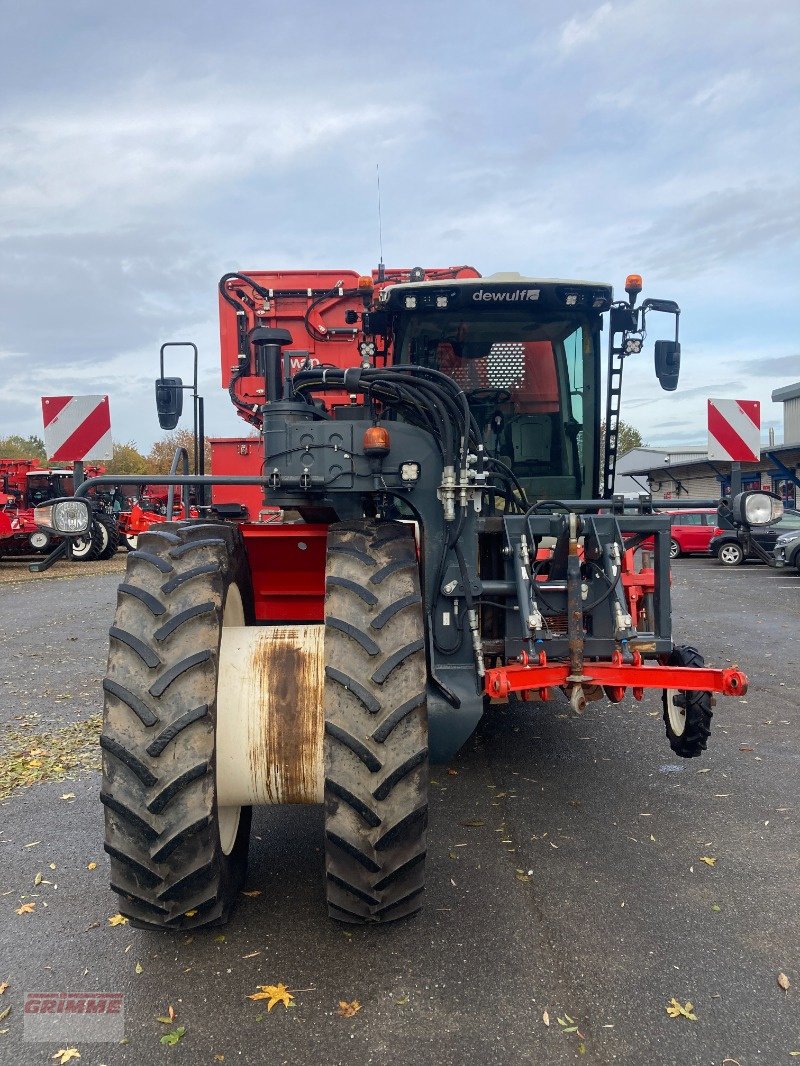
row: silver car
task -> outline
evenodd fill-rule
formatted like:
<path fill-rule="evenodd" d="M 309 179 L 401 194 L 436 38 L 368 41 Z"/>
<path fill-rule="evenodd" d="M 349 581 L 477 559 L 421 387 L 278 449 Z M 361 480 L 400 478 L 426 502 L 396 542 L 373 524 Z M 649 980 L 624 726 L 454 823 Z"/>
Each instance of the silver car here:
<path fill-rule="evenodd" d="M 800 528 L 786 532 L 779 536 L 774 546 L 773 553 L 776 563 L 780 566 L 795 567 L 800 573 Z"/>

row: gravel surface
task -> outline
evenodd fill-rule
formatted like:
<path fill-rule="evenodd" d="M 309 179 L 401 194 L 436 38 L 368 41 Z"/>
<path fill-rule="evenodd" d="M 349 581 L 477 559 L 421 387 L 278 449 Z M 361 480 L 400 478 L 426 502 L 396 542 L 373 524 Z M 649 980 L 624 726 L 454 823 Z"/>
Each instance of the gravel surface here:
<path fill-rule="evenodd" d="M 750 676 L 750 692 L 742 700 L 719 699 L 708 756 L 683 762 L 666 745 L 658 699 L 591 704 L 580 718 L 563 702 L 495 710 L 451 765 L 432 769 L 428 901 L 420 917 L 379 930 L 339 926 L 326 919 L 322 895 L 321 811 L 317 808 L 260 809 L 254 820 L 248 891 L 228 928 L 185 936 L 146 933 L 107 924 L 119 908 L 108 886 L 96 772 L 21 788 L 0 805 L 0 983 L 10 982 L 1 999 L 0 1063 L 43 1063 L 68 1043 L 25 1043 L 22 1030 L 24 994 L 31 991 L 108 990 L 126 993 L 126 1045 L 76 1042 L 83 1066 L 163 1062 L 328 1064 L 601 1063 L 752 1066 L 796 1061 L 788 1053 L 800 1050 L 800 835 L 797 817 L 800 788 L 800 718 L 798 714 L 800 577 L 754 565 L 726 571 L 711 560 L 688 559 L 675 564 L 676 637 L 701 648 L 711 666 L 737 662 Z M 4 675 L 0 744 L 23 715 L 41 736 L 97 714 L 118 573 L 71 574 L 0 587 Z M 259 985 L 282 982 L 296 992 L 292 1009 L 247 999 Z M 693 1004 L 697 1020 L 669 1017 L 665 1009 L 672 998 Z M 336 1015 L 339 999 L 363 1004 L 352 1019 Z M 171 1048 L 159 1037 L 181 1024 L 186 1035 Z M 178 1015 L 174 1027 L 157 1022 L 171 1003 Z M 36 902 L 33 913 L 15 913 L 26 902 Z M 790 979 L 788 992 L 776 983 L 781 972 Z"/>

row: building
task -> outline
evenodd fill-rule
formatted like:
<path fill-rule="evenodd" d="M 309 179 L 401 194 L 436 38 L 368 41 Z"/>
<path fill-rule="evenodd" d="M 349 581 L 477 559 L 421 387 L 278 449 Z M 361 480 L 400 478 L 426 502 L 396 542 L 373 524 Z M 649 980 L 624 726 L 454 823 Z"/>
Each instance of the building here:
<path fill-rule="evenodd" d="M 632 450 L 619 458 L 615 491 L 631 496 L 647 490 L 654 496 L 666 499 L 676 499 L 681 497 L 718 498 L 730 493 L 731 462 L 708 460 L 707 449 L 698 447 L 694 449 L 670 449 L 640 448 Z M 770 444 L 762 449 L 759 462 L 741 464 L 742 490 L 758 488 L 778 494 L 787 506 L 795 507 L 800 497 L 800 382 L 772 391 L 772 401 L 783 403 L 784 444 Z"/>

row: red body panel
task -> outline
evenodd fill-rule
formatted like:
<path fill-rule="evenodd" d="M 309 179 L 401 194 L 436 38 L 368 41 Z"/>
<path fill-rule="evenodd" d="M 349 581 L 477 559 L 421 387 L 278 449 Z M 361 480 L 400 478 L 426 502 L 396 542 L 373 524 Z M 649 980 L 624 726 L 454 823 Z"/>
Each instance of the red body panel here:
<path fill-rule="evenodd" d="M 272 525 L 247 524 L 241 525 L 250 564 L 257 622 L 286 622 L 322 623 L 324 616 L 325 578 L 325 564 L 327 537 L 327 525 L 277 523 Z"/>
<path fill-rule="evenodd" d="M 244 476 L 260 476 L 263 464 L 261 440 L 255 436 L 247 438 L 212 438 L 210 442 L 211 446 L 211 467 L 213 475 Z M 212 503 L 234 503 L 244 505 L 247 509 L 249 518 L 252 522 L 257 520 L 263 504 L 263 492 L 259 486 L 225 485 L 214 484 L 212 488 Z"/>

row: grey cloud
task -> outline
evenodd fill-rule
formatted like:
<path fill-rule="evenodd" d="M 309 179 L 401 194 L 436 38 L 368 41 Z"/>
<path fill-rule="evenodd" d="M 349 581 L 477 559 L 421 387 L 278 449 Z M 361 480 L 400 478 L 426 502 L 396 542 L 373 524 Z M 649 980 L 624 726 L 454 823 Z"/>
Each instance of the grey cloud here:
<path fill-rule="evenodd" d="M 795 379 L 800 378 L 800 353 L 791 355 L 766 357 L 756 357 L 751 360 L 745 360 L 737 361 L 735 365 L 742 370 L 753 376 L 760 377 L 771 377 L 787 379 Z"/>

